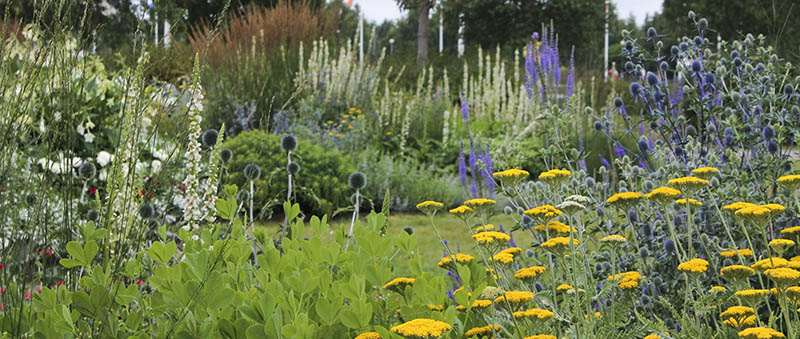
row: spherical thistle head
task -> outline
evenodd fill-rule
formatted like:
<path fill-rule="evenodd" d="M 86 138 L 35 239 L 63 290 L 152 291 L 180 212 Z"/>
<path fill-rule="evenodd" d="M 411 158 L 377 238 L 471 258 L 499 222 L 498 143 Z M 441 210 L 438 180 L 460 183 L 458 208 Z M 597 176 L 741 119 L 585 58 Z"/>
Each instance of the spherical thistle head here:
<path fill-rule="evenodd" d="M 366 186 L 367 180 L 366 176 L 361 172 L 356 172 L 352 173 L 348 178 L 348 182 L 351 188 L 356 190 L 360 190 L 364 188 Z"/>
<path fill-rule="evenodd" d="M 226 148 L 226 149 L 221 150 L 220 153 L 221 160 L 225 163 L 226 163 L 231 160 L 233 155 L 231 150 Z"/>
<path fill-rule="evenodd" d="M 674 150 L 675 155 L 679 157 L 684 155 L 685 152 L 684 151 L 682 147 L 678 146 L 676 146 Z"/>
<path fill-rule="evenodd" d="M 680 50 L 678 46 L 674 45 L 670 48 L 671 55 L 675 56 L 679 54 Z"/>
<path fill-rule="evenodd" d="M 679 45 L 680 50 L 684 52 L 688 50 L 689 46 L 688 43 L 684 42 L 681 42 Z"/>
<path fill-rule="evenodd" d="M 742 66 L 743 62 L 741 58 L 737 57 L 733 59 L 733 63 L 736 68 L 740 68 Z"/>
<path fill-rule="evenodd" d="M 697 28 L 702 31 L 703 30 L 705 30 L 708 26 L 708 20 L 705 18 L 701 18 L 698 22 L 697 24 Z"/>
<path fill-rule="evenodd" d="M 659 80 L 658 76 L 654 73 L 650 72 L 648 72 L 647 77 L 647 82 L 650 86 L 654 86 L 658 85 L 659 81 Z"/>
<path fill-rule="evenodd" d="M 287 164 L 287 170 L 289 174 L 295 175 L 299 172 L 300 168 L 300 165 L 296 162 L 292 161 Z"/>
<path fill-rule="evenodd" d="M 693 43 L 697 46 L 701 46 L 703 43 L 703 39 L 701 37 L 697 36 L 693 38 Z"/>
<path fill-rule="evenodd" d="M 742 130 L 745 135 L 749 135 L 752 131 L 752 130 L 751 126 L 747 125 L 745 125 Z M 730 135 L 731 137 L 734 135 Z"/>
<path fill-rule="evenodd" d="M 633 96 L 638 96 L 641 90 L 641 86 L 639 83 L 635 82 L 632 82 L 630 86 L 630 91 Z"/>
<path fill-rule="evenodd" d="M 792 84 L 786 84 L 783 89 L 783 91 L 784 95 L 789 96 L 790 96 L 793 94 L 794 88 Z"/>
<path fill-rule="evenodd" d="M 775 131 L 772 127 L 768 125 L 762 129 L 762 134 L 765 139 L 769 140 L 775 137 Z"/>
<path fill-rule="evenodd" d="M 139 209 L 139 214 L 142 219 L 149 219 L 153 217 L 155 213 L 155 211 L 154 207 L 150 204 L 143 204 Z"/>
<path fill-rule="evenodd" d="M 245 202 L 250 200 L 250 196 L 249 191 L 245 190 L 240 190 L 236 195 L 236 200 L 239 202 Z"/>
<path fill-rule="evenodd" d="M 777 144 L 774 140 L 770 140 L 768 143 L 767 148 L 770 154 L 774 154 L 773 155 L 777 153 L 779 148 Z"/>
<path fill-rule="evenodd" d="M 631 61 L 627 61 L 624 66 L 625 70 L 628 71 L 632 71 L 635 67 L 635 66 Z"/>
<path fill-rule="evenodd" d="M 297 147 L 298 146 L 298 142 L 295 136 L 290 134 L 288 134 L 283 136 L 280 143 L 283 150 L 287 152 L 289 152 L 294 151 Z"/>
<path fill-rule="evenodd" d="M 628 218 L 630 221 L 630 222 L 634 223 L 638 222 L 638 215 L 635 210 L 630 210 L 628 214 Z"/>
<path fill-rule="evenodd" d="M 513 214 L 514 212 L 514 208 L 510 206 L 505 206 L 503 210 L 504 214 L 509 215 Z"/>
<path fill-rule="evenodd" d="M 696 127 L 693 125 L 689 125 L 686 130 L 686 134 L 688 135 L 695 136 L 698 134 Z"/>
<path fill-rule="evenodd" d="M 634 45 L 632 40 L 627 40 L 624 45 L 626 50 L 631 51 L 633 50 Z"/>
<path fill-rule="evenodd" d="M 702 63 L 698 60 L 694 60 L 691 64 L 691 68 L 694 73 L 698 73 L 702 72 L 703 68 L 703 67 Z"/>
<path fill-rule="evenodd" d="M 765 67 L 763 63 L 758 63 L 755 68 L 754 71 L 758 73 L 763 72 L 765 69 Z"/>
<path fill-rule="evenodd" d="M 664 72 L 668 71 L 669 69 L 669 63 L 665 61 L 662 61 L 659 66 L 659 69 Z"/>
<path fill-rule="evenodd" d="M 645 140 L 639 140 L 638 145 L 638 147 L 641 153 L 647 153 L 649 150 L 649 145 L 647 141 Z"/>
<path fill-rule="evenodd" d="M 694 11 L 690 10 L 688 13 L 689 20 L 690 19 L 695 19 L 696 15 Z"/>
<path fill-rule="evenodd" d="M 79 166 L 78 170 L 79 176 L 85 180 L 88 180 L 92 178 L 96 175 L 96 167 L 93 163 L 89 162 L 84 162 Z"/>
<path fill-rule="evenodd" d="M 414 234 L 414 229 L 410 226 L 405 226 L 403 229 L 407 234 L 412 235 Z"/>
<path fill-rule="evenodd" d="M 26 201 L 28 205 L 33 205 L 37 202 L 37 198 L 35 194 L 28 194 L 26 197 Z"/>
<path fill-rule="evenodd" d="M 653 39 L 657 37 L 657 32 L 655 28 L 651 26 L 647 30 L 647 34 L 648 38 Z"/>
<path fill-rule="evenodd" d="M 740 55 L 738 51 L 737 50 L 733 50 L 730 55 L 730 58 L 733 59 L 738 58 Z"/>
<path fill-rule="evenodd" d="M 202 134 L 202 138 L 201 139 L 203 144 L 207 147 L 212 147 L 216 144 L 219 134 L 218 130 L 214 129 L 208 129 Z"/>
<path fill-rule="evenodd" d="M 256 164 L 252 163 L 247 165 L 246 165 L 243 171 L 244 176 L 249 180 L 257 180 L 259 179 L 261 174 L 261 170 L 259 166 Z"/>
<path fill-rule="evenodd" d="M 669 253 L 673 253 L 675 250 L 675 245 L 673 240 L 668 238 L 668 239 L 665 240 L 664 245 L 664 250 L 668 252 Z"/>
<path fill-rule="evenodd" d="M 100 216 L 100 212 L 96 209 L 91 209 L 87 212 L 86 218 L 90 221 L 97 221 Z"/>
<path fill-rule="evenodd" d="M 603 129 L 603 126 L 601 122 L 599 121 L 595 121 L 593 126 L 595 130 L 600 131 Z"/>
<path fill-rule="evenodd" d="M 726 136 L 731 136 L 731 137 L 735 135 L 735 132 L 733 128 L 729 126 L 725 128 L 723 134 Z"/>

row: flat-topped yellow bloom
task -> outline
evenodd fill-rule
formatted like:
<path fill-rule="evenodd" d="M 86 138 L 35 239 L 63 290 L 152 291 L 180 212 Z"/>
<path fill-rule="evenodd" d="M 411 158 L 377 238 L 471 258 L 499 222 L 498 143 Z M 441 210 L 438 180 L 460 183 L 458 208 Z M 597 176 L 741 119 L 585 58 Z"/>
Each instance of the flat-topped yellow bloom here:
<path fill-rule="evenodd" d="M 502 244 L 507 243 L 510 239 L 509 235 L 501 232 L 491 231 L 485 231 L 472 235 L 472 238 L 476 241 L 481 244 Z"/>
<path fill-rule="evenodd" d="M 568 284 L 564 283 L 561 284 L 556 287 L 557 292 L 558 291 L 566 291 L 573 290 L 574 288 L 574 287 Z"/>
<path fill-rule="evenodd" d="M 800 279 L 800 271 L 795 270 L 787 267 L 781 267 L 779 268 L 775 268 L 764 271 L 764 274 L 774 281 L 778 286 L 785 287 L 789 285 L 797 283 Z"/>
<path fill-rule="evenodd" d="M 502 328 L 498 325 L 490 326 L 492 325 L 488 325 L 486 326 L 473 328 L 469 330 L 468 330 L 464 333 L 465 337 L 471 337 L 476 336 L 480 337 L 485 336 L 491 336 L 493 332 L 494 331 L 498 331 Z"/>
<path fill-rule="evenodd" d="M 656 188 L 649 193 L 645 195 L 645 198 L 649 200 L 655 201 L 659 203 L 665 204 L 673 200 L 678 197 L 681 193 L 681 191 L 669 187 L 664 186 Z"/>
<path fill-rule="evenodd" d="M 575 229 L 561 222 L 557 221 L 551 221 L 544 225 L 537 225 L 533 227 L 535 231 L 545 232 L 566 233 L 568 234 L 570 231 L 577 232 Z"/>
<path fill-rule="evenodd" d="M 683 263 L 679 264 L 677 268 L 681 271 L 688 273 L 692 273 L 697 274 L 703 273 L 707 270 L 709 262 L 707 260 L 696 258 Z"/>
<path fill-rule="evenodd" d="M 474 259 L 472 255 L 461 253 L 457 253 L 452 256 L 445 257 L 440 260 L 437 264 L 438 267 L 443 268 L 452 268 L 454 262 L 460 264 L 464 264 L 468 263 Z"/>
<path fill-rule="evenodd" d="M 615 275 L 607 277 L 607 281 L 618 281 L 618 287 L 622 289 L 632 289 L 638 287 L 639 281 L 643 278 L 639 272 L 633 271 L 629 271 L 627 272 L 619 273 Z"/>
<path fill-rule="evenodd" d="M 545 272 L 546 268 L 543 266 L 530 266 L 532 267 L 523 268 L 516 271 L 514 277 L 521 280 L 530 280 L 534 278 L 541 273 Z"/>
<path fill-rule="evenodd" d="M 755 207 L 759 205 L 757 205 L 752 203 L 744 202 L 736 202 L 723 206 L 723 209 L 729 212 L 734 213 L 739 210 L 748 207 Z"/>
<path fill-rule="evenodd" d="M 532 292 L 524 291 L 507 291 L 502 295 L 495 298 L 494 302 L 495 304 L 502 303 L 503 306 L 506 301 L 515 306 L 518 306 L 526 303 L 533 299 L 534 296 Z"/>
<path fill-rule="evenodd" d="M 723 320 L 723 324 L 738 329 L 747 326 L 751 326 L 755 321 L 755 312 L 754 308 L 746 306 L 731 306 L 726 310 L 720 313 L 720 319 Z"/>
<path fill-rule="evenodd" d="M 449 210 L 450 213 L 456 216 L 462 217 L 466 217 L 471 216 L 474 211 L 473 209 L 467 206 L 459 206 L 459 207 Z"/>
<path fill-rule="evenodd" d="M 600 242 L 607 243 L 613 245 L 621 244 L 627 241 L 625 237 L 621 235 L 613 234 L 614 235 L 609 235 L 604 237 L 600 239 Z"/>
<path fill-rule="evenodd" d="M 527 171 L 519 169 L 510 169 L 502 171 L 493 173 L 493 177 L 499 180 L 505 185 L 514 186 L 529 176 L 530 173 Z"/>
<path fill-rule="evenodd" d="M 644 196 L 640 193 L 636 192 L 620 192 L 622 193 L 617 193 L 608 198 L 606 202 L 612 205 L 627 205 L 632 204 L 639 201 Z"/>
<path fill-rule="evenodd" d="M 525 339 L 558 339 L 556 336 L 547 334 L 541 334 L 537 335 L 525 337 L 523 338 Z"/>
<path fill-rule="evenodd" d="M 475 228 L 475 232 L 478 233 L 486 231 L 490 231 L 495 229 L 495 226 L 492 224 L 488 224 L 480 226 L 479 226 Z"/>
<path fill-rule="evenodd" d="M 800 270 L 800 261 L 794 260 L 789 260 L 787 267 L 790 268 L 797 270 Z"/>
<path fill-rule="evenodd" d="M 444 322 L 424 318 L 422 319 L 416 319 L 409 321 L 397 326 L 392 327 L 391 331 L 407 338 L 438 338 L 446 332 L 452 329 L 452 326 Z"/>
<path fill-rule="evenodd" d="M 736 281 L 744 279 L 749 277 L 755 274 L 755 270 L 753 268 L 742 265 L 730 265 L 720 269 L 720 275 L 725 279 L 731 281 Z"/>
<path fill-rule="evenodd" d="M 768 269 L 775 268 L 788 267 L 788 260 L 780 257 L 772 257 L 770 258 L 762 259 L 750 266 L 759 271 L 764 271 Z"/>
<path fill-rule="evenodd" d="M 752 305 L 756 305 L 766 297 L 770 294 L 770 291 L 766 289 L 748 289 L 735 292 L 734 295 L 742 299 L 746 303 Z"/>
<path fill-rule="evenodd" d="M 491 209 L 496 203 L 496 201 L 491 199 L 483 198 L 474 198 L 476 199 L 471 199 L 464 202 L 464 205 L 469 207 L 475 210 L 487 209 Z"/>
<path fill-rule="evenodd" d="M 750 249 L 743 249 L 739 250 L 734 250 L 724 251 L 720 252 L 720 255 L 725 258 L 731 258 L 739 256 L 747 257 L 749 256 L 750 257 L 754 255 L 753 251 Z"/>
<path fill-rule="evenodd" d="M 727 290 L 728 289 L 723 286 L 714 286 L 709 289 L 709 292 L 716 293 L 722 292 L 726 292 Z"/>
<path fill-rule="evenodd" d="M 522 253 L 522 249 L 519 247 L 511 247 L 504 249 L 497 253 L 500 254 L 509 254 L 515 257 L 521 253 Z"/>
<path fill-rule="evenodd" d="M 489 261 L 493 261 L 496 262 L 503 264 L 510 264 L 513 262 L 514 258 L 513 254 L 507 253 L 499 253 L 489 258 Z"/>
<path fill-rule="evenodd" d="M 800 304 L 800 286 L 792 286 L 785 288 L 783 291 L 785 295 L 788 302 L 792 304 Z"/>
<path fill-rule="evenodd" d="M 568 249 L 570 242 L 570 237 L 554 237 L 544 242 L 540 246 L 544 248 L 557 253 L 562 251 Z M 572 239 L 572 246 L 578 246 L 580 242 L 578 239 Z"/>
<path fill-rule="evenodd" d="M 642 339 L 661 339 L 663 338 L 659 335 L 655 334 L 651 334 L 646 336 Z"/>
<path fill-rule="evenodd" d="M 755 322 L 757 318 L 754 314 L 743 318 L 729 318 L 722 321 L 723 325 L 729 326 L 733 328 L 739 329 L 755 325 Z"/>
<path fill-rule="evenodd" d="M 779 184 L 793 190 L 800 186 L 800 175 L 784 175 L 786 176 L 782 176 L 777 179 L 778 184 Z"/>
<path fill-rule="evenodd" d="M 355 337 L 355 339 L 381 339 L 379 333 L 375 332 L 365 332 Z"/>
<path fill-rule="evenodd" d="M 780 255 L 785 252 L 788 248 L 792 247 L 796 243 L 792 240 L 786 239 L 774 239 L 769 242 L 770 249 L 771 248 L 776 251 Z"/>
<path fill-rule="evenodd" d="M 443 208 L 445 208 L 444 207 L 443 203 L 429 200 L 430 201 L 425 201 L 420 203 L 416 205 L 416 208 L 426 214 L 433 213 Z"/>
<path fill-rule="evenodd" d="M 800 226 L 793 226 L 791 227 L 786 228 L 780 231 L 782 232 L 780 233 L 785 234 L 796 235 L 800 234 Z"/>
<path fill-rule="evenodd" d="M 739 337 L 743 339 L 779 339 L 786 338 L 784 334 L 780 332 L 770 328 L 760 327 L 752 327 L 738 332 Z"/>
<path fill-rule="evenodd" d="M 690 176 L 685 177 L 677 178 L 669 180 L 668 183 L 682 191 L 687 192 L 693 192 L 703 188 L 711 183 L 708 180 Z"/>
<path fill-rule="evenodd" d="M 527 310 L 514 312 L 513 315 L 516 319 L 524 318 L 542 320 L 547 320 L 551 318 L 556 314 L 548 310 L 540 309 L 536 308 L 532 308 Z"/>
<path fill-rule="evenodd" d="M 548 171 L 540 173 L 539 180 L 543 181 L 549 184 L 551 184 L 559 182 L 571 175 L 571 171 L 564 169 L 553 169 Z"/>
<path fill-rule="evenodd" d="M 739 209 L 734 212 L 735 216 L 746 219 L 763 227 L 773 217 L 783 212 L 785 208 L 782 204 L 770 204 L 758 205 L 746 207 Z"/>
<path fill-rule="evenodd" d="M 524 214 L 539 221 L 540 223 L 545 224 L 549 221 L 561 215 L 563 212 L 551 205 L 548 204 L 540 206 L 524 211 Z"/>
<path fill-rule="evenodd" d="M 694 175 L 703 179 L 709 179 L 720 172 L 718 168 L 712 167 L 699 167 L 701 168 L 694 169 L 691 171 Z"/>
<path fill-rule="evenodd" d="M 699 201 L 695 199 L 689 199 L 689 204 L 697 207 L 702 206 L 702 202 Z M 687 199 L 683 198 L 684 199 L 678 199 L 674 201 L 676 204 L 681 205 L 685 205 Z"/>
<path fill-rule="evenodd" d="M 492 303 L 491 299 L 490 300 L 479 299 L 474 301 L 471 308 L 474 309 L 483 309 L 488 308 Z M 455 310 L 461 311 L 465 311 L 466 307 L 462 305 L 458 305 Z"/>
<path fill-rule="evenodd" d="M 413 285 L 416 279 L 414 278 L 398 277 L 400 278 L 396 278 L 385 284 L 383 286 L 384 289 L 394 289 L 399 291 L 403 291 L 406 287 L 404 286 Z"/>
<path fill-rule="evenodd" d="M 429 304 L 428 306 L 430 310 L 435 311 L 443 311 L 444 309 L 444 305 L 437 305 Z"/>

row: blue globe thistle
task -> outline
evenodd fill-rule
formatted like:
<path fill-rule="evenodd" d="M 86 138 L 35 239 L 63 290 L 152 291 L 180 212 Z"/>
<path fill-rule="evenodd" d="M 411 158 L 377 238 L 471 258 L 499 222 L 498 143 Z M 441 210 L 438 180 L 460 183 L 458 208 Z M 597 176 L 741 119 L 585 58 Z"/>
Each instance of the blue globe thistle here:
<path fill-rule="evenodd" d="M 783 89 L 783 91 L 784 95 L 789 96 L 790 96 L 793 94 L 794 88 L 792 84 L 786 84 Z"/>
<path fill-rule="evenodd" d="M 660 91 L 656 91 L 654 94 L 654 100 L 657 102 L 661 102 L 665 100 L 666 99 L 666 95 L 662 92 Z"/>
<path fill-rule="evenodd" d="M 697 130 L 695 126 L 693 125 L 689 125 L 686 130 L 686 134 L 688 135 L 695 136 L 697 135 Z"/>
<path fill-rule="evenodd" d="M 653 87 L 658 85 L 659 81 L 659 79 L 657 75 L 651 72 L 648 72 L 646 79 L 648 84 Z"/>
<path fill-rule="evenodd" d="M 629 52 L 633 50 L 634 45 L 632 40 L 627 40 L 624 45 L 626 50 L 630 51 Z"/>
<path fill-rule="evenodd" d="M 671 254 L 675 252 L 675 245 L 673 240 L 668 238 L 667 238 L 663 244 L 664 250 Z"/>
<path fill-rule="evenodd" d="M 226 163 L 232 159 L 232 155 L 233 155 L 231 150 L 226 148 L 220 151 L 220 157 L 223 162 Z"/>
<path fill-rule="evenodd" d="M 738 51 L 737 50 L 733 50 L 730 55 L 731 60 L 732 59 L 739 58 L 740 55 Z"/>
<path fill-rule="evenodd" d="M 619 97 L 618 97 L 614 99 L 614 104 L 616 108 L 621 108 L 624 104 L 623 99 Z"/>
<path fill-rule="evenodd" d="M 675 56 L 679 54 L 680 50 L 678 46 L 673 45 L 670 50 L 671 54 L 671 55 Z"/>
<path fill-rule="evenodd" d="M 760 79 L 761 84 L 767 84 L 769 81 L 770 80 L 768 76 L 764 75 L 766 76 L 762 76 Z"/>
<path fill-rule="evenodd" d="M 639 140 L 638 145 L 638 147 L 641 153 L 647 153 L 649 150 L 649 145 L 647 141 L 645 140 Z"/>
<path fill-rule="evenodd" d="M 635 210 L 630 210 L 628 213 L 628 218 L 630 222 L 634 223 L 638 222 L 638 215 Z"/>
<path fill-rule="evenodd" d="M 348 182 L 351 188 L 357 190 L 363 189 L 366 185 L 366 176 L 361 172 L 353 172 L 348 178 Z"/>
<path fill-rule="evenodd" d="M 257 180 L 259 179 L 261 174 L 261 170 L 259 166 L 255 163 L 251 163 L 251 164 L 246 165 L 243 171 L 244 176 L 249 180 Z"/>
<path fill-rule="evenodd" d="M 544 290 L 544 286 L 540 283 L 539 282 L 535 282 L 535 288 L 537 292 L 540 292 Z"/>
<path fill-rule="evenodd" d="M 595 121 L 594 124 L 594 129 L 598 131 L 601 131 L 603 127 L 602 123 L 599 121 Z"/>
<path fill-rule="evenodd" d="M 664 72 L 668 71 L 669 69 L 669 63 L 665 61 L 662 61 L 659 66 L 659 69 Z"/>
<path fill-rule="evenodd" d="M 90 162 L 83 162 L 78 168 L 78 172 L 80 177 L 85 180 L 88 180 L 93 178 L 96 174 L 96 168 L 94 164 Z"/>
<path fill-rule="evenodd" d="M 723 142 L 726 146 L 731 147 L 733 144 L 733 137 L 729 135 L 726 135 L 724 138 Z"/>
<path fill-rule="evenodd" d="M 706 73 L 706 74 L 704 79 L 706 84 L 710 85 L 714 85 L 716 81 L 716 76 L 712 73 L 710 72 Z"/>
<path fill-rule="evenodd" d="M 283 150 L 287 152 L 289 152 L 293 151 L 297 148 L 298 144 L 297 140 L 295 136 L 290 134 L 288 134 L 283 136 L 280 143 Z"/>
<path fill-rule="evenodd" d="M 511 206 L 505 206 L 503 210 L 503 213 L 506 215 L 510 215 L 514 213 L 514 208 Z"/>
<path fill-rule="evenodd" d="M 535 252 L 531 249 L 527 249 L 525 253 L 528 258 L 532 258 L 535 254 Z"/>
<path fill-rule="evenodd" d="M 594 178 L 592 177 L 587 177 L 585 180 L 585 185 L 590 188 L 593 188 L 596 184 L 596 182 Z"/>
<path fill-rule="evenodd" d="M 730 127 L 726 127 L 723 132 L 724 136 L 731 136 L 731 137 L 735 135 L 735 132 L 733 128 L 729 126 Z"/>
<path fill-rule="evenodd" d="M 702 18 L 698 21 L 697 26 L 698 30 L 702 31 L 706 29 L 708 26 L 708 21 L 706 18 Z"/>
<path fill-rule="evenodd" d="M 689 47 L 688 43 L 684 42 L 681 42 L 679 45 L 679 49 L 684 52 L 686 52 L 687 51 Z"/>
<path fill-rule="evenodd" d="M 764 71 L 765 69 L 765 67 L 763 63 L 758 63 L 755 68 L 755 72 L 757 72 L 759 73 Z"/>
<path fill-rule="evenodd" d="M 142 219 L 148 219 L 152 218 L 155 213 L 154 207 L 152 205 L 148 204 L 143 204 L 140 208 L 139 210 L 139 214 Z"/>
<path fill-rule="evenodd" d="M 87 212 L 86 218 L 90 221 L 97 221 L 100 216 L 100 212 L 96 209 L 91 209 Z"/>
<path fill-rule="evenodd" d="M 648 38 L 653 39 L 657 37 L 657 32 L 655 28 L 651 26 L 647 30 L 647 34 Z"/>
<path fill-rule="evenodd" d="M 691 68 L 694 73 L 698 73 L 702 72 L 703 68 L 703 67 L 702 63 L 698 60 L 694 60 L 691 64 Z"/>
<path fill-rule="evenodd" d="M 736 68 L 740 68 L 742 66 L 743 62 L 741 58 L 738 57 L 733 59 L 733 63 Z"/>
<path fill-rule="evenodd" d="M 630 86 L 630 91 L 633 96 L 638 96 L 641 90 L 641 86 L 639 83 L 635 82 L 632 82 Z"/>
<path fill-rule="evenodd" d="M 595 211 L 598 217 L 602 217 L 605 216 L 605 212 L 601 207 L 597 207 Z"/>
<path fill-rule="evenodd" d="M 749 135 L 752 131 L 752 130 L 751 126 L 747 125 L 745 125 L 742 130 L 745 135 Z M 732 138 L 732 135 L 731 136 Z"/>
<path fill-rule="evenodd" d="M 646 237 L 650 237 L 652 234 L 652 230 L 649 224 L 646 224 L 642 225 L 642 232 Z M 650 190 L 652 190 L 651 188 Z"/>
<path fill-rule="evenodd" d="M 774 130 L 770 125 L 766 126 L 762 129 L 762 134 L 765 139 L 769 140 L 775 137 L 775 132 Z"/>
<path fill-rule="evenodd" d="M 297 162 L 292 161 L 287 164 L 287 170 L 289 174 L 296 175 L 299 171 L 301 167 L 300 166 Z"/>
<path fill-rule="evenodd" d="M 659 128 L 659 126 L 657 122 L 656 121 L 652 121 L 650 124 L 650 129 L 655 130 Z"/>
<path fill-rule="evenodd" d="M 523 215 L 520 222 L 522 224 L 523 228 L 528 228 L 533 225 L 534 222 L 532 218 L 526 215 Z"/>
<path fill-rule="evenodd" d="M 774 140 L 770 140 L 768 143 L 767 148 L 770 154 L 774 155 L 775 154 L 778 152 L 779 148 L 777 144 Z"/>
<path fill-rule="evenodd" d="M 649 249 L 645 247 L 641 247 L 639 250 L 639 254 L 641 258 L 645 259 L 649 257 L 650 255 Z"/>
<path fill-rule="evenodd" d="M 635 66 L 631 61 L 627 61 L 624 66 L 624 69 L 629 72 L 633 70 L 635 67 Z"/>
<path fill-rule="evenodd" d="M 203 133 L 201 138 L 202 144 L 208 147 L 211 147 L 215 145 L 219 134 L 218 130 L 214 129 L 208 129 Z"/>
<path fill-rule="evenodd" d="M 703 39 L 701 37 L 697 36 L 695 37 L 694 37 L 693 41 L 696 46 L 701 46 L 703 43 Z"/>

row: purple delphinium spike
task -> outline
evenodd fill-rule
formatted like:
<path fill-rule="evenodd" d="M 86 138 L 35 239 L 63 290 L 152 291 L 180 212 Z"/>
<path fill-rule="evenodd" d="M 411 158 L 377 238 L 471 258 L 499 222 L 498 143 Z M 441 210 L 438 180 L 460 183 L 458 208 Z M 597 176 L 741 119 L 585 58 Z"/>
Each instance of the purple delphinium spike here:
<path fill-rule="evenodd" d="M 610 164 L 602 155 L 598 155 L 600 162 L 603 167 L 610 168 Z"/>
<path fill-rule="evenodd" d="M 568 72 L 567 77 L 566 92 L 567 100 L 570 99 L 574 92 L 575 71 L 574 62 L 574 45 L 570 54 L 570 63 Z"/>
<path fill-rule="evenodd" d="M 469 121 L 469 107 L 468 102 L 466 97 L 463 93 L 462 96 L 462 108 L 461 106 L 462 112 L 462 118 L 464 123 L 468 123 Z"/>
<path fill-rule="evenodd" d="M 483 161 L 485 168 L 483 172 L 482 172 L 484 180 L 485 185 L 487 186 L 488 196 L 492 198 L 494 190 L 496 186 L 495 182 L 493 178 L 493 162 L 491 157 L 489 141 L 487 139 L 485 150 L 484 148 Z"/>
<path fill-rule="evenodd" d="M 613 150 L 614 155 L 619 158 L 623 157 L 625 155 L 625 151 L 624 147 L 620 144 L 616 144 Z"/>
<path fill-rule="evenodd" d="M 465 156 L 464 151 L 463 139 L 460 143 L 460 151 L 458 161 L 458 172 L 460 181 L 462 186 L 466 189 L 467 185 L 467 169 Z"/>
<path fill-rule="evenodd" d="M 638 132 L 639 136 L 643 136 L 645 131 L 644 127 L 644 123 L 640 123 L 638 126 Z"/>
<path fill-rule="evenodd" d="M 477 165 L 477 155 L 475 151 L 474 139 L 470 135 L 470 142 L 469 165 L 471 181 L 471 189 L 472 197 L 475 198 L 479 197 L 478 194 L 477 180 L 478 180 L 480 174 L 479 173 Z"/>
<path fill-rule="evenodd" d="M 551 57 L 552 57 L 551 63 L 553 68 L 553 75 L 554 85 L 560 84 L 561 76 L 560 64 L 560 60 L 558 48 L 558 40 L 556 36 L 552 49 Z"/>
<path fill-rule="evenodd" d="M 535 55 L 536 51 L 535 46 L 536 41 L 535 40 L 527 47 L 528 51 L 526 57 L 526 84 L 525 84 L 527 93 L 530 100 L 533 95 L 533 88 L 535 87 L 538 80 L 537 65 Z M 534 37 L 538 34 L 534 33 Z"/>

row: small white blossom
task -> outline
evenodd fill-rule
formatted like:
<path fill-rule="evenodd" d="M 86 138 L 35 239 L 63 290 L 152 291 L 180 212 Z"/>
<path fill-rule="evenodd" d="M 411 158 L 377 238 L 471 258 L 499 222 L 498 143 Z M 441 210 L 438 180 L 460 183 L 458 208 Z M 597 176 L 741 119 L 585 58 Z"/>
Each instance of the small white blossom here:
<path fill-rule="evenodd" d="M 104 167 L 110 162 L 112 158 L 111 154 L 105 151 L 100 151 L 97 156 L 97 160 L 98 164 L 102 167 Z"/>

